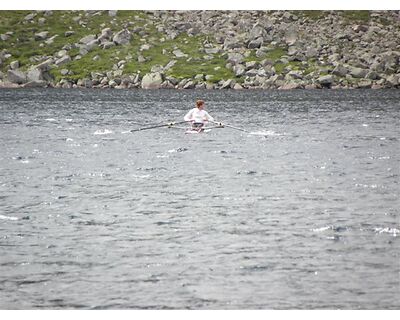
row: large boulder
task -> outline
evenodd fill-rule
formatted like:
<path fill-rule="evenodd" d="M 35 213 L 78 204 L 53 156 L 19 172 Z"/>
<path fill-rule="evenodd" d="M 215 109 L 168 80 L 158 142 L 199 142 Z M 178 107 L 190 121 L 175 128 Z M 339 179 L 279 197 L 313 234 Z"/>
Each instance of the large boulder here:
<path fill-rule="evenodd" d="M 51 58 L 48 59 L 41 63 L 37 65 L 36 65 L 35 69 L 36 68 L 44 72 L 49 71 L 51 68 L 51 64 L 53 63 L 53 59 Z"/>
<path fill-rule="evenodd" d="M 8 70 L 7 74 L 8 80 L 12 83 L 21 84 L 26 83 L 27 79 L 26 75 L 24 72 L 17 70 Z"/>
<path fill-rule="evenodd" d="M 112 36 L 112 32 L 111 28 L 106 28 L 101 31 L 101 35 L 96 39 L 102 43 L 110 41 Z"/>
<path fill-rule="evenodd" d="M 96 39 L 91 41 L 90 41 L 87 43 L 86 44 L 85 49 L 88 51 L 90 51 L 98 45 L 99 41 Z"/>
<path fill-rule="evenodd" d="M 144 89 L 158 89 L 160 88 L 162 83 L 163 83 L 163 77 L 161 73 L 157 72 L 155 73 L 149 73 L 144 76 L 142 80 L 141 87 Z"/>
<path fill-rule="evenodd" d="M 224 81 L 221 86 L 221 89 L 228 89 L 233 87 L 235 83 L 236 82 L 232 79 L 227 79 L 229 80 Z"/>
<path fill-rule="evenodd" d="M 37 68 L 35 68 L 28 71 L 26 77 L 28 82 L 35 82 L 44 80 L 43 71 Z"/>
<path fill-rule="evenodd" d="M 242 63 L 244 60 L 244 56 L 242 54 L 238 53 L 234 52 L 236 53 L 230 53 L 229 52 L 227 61 L 232 64 L 234 65 L 240 63 Z"/>
<path fill-rule="evenodd" d="M 357 67 L 351 67 L 350 70 L 349 69 L 351 75 L 355 78 L 363 78 L 367 75 L 368 71 L 369 70 Z"/>
<path fill-rule="evenodd" d="M 342 65 L 343 64 L 339 64 L 333 69 L 332 74 L 340 77 L 345 77 L 348 72 L 347 68 Z"/>
<path fill-rule="evenodd" d="M 233 67 L 233 72 L 236 74 L 234 75 L 239 77 L 243 75 L 246 70 L 244 66 L 242 64 L 238 64 L 234 66 Z"/>
<path fill-rule="evenodd" d="M 331 86 L 333 84 L 334 80 L 333 76 L 331 75 L 325 75 L 320 77 L 315 81 L 318 83 L 323 86 Z"/>
<path fill-rule="evenodd" d="M 314 47 L 309 46 L 305 51 L 305 54 L 307 58 L 313 58 L 318 57 L 319 53 L 318 49 Z"/>
<path fill-rule="evenodd" d="M 68 55 L 66 55 L 62 57 L 61 58 L 56 60 L 55 63 L 58 66 L 65 64 L 71 61 L 71 57 Z"/>
<path fill-rule="evenodd" d="M 233 37 L 229 38 L 226 38 L 223 45 L 225 51 L 226 50 L 231 49 L 238 48 L 242 47 L 242 42 L 237 39 Z"/>
<path fill-rule="evenodd" d="M 96 39 L 96 35 L 88 35 L 84 37 L 79 40 L 79 42 L 86 45 L 87 44 L 92 41 Z"/>
<path fill-rule="evenodd" d="M 264 30 L 265 30 L 261 25 L 257 24 L 255 24 L 251 30 L 249 35 L 251 39 L 256 39 L 261 37 L 262 38 L 264 34 Z"/>
<path fill-rule="evenodd" d="M 47 38 L 49 34 L 49 32 L 47 31 L 41 31 L 43 32 L 35 33 L 35 40 L 38 41 L 47 39 Z"/>
<path fill-rule="evenodd" d="M 258 38 L 253 40 L 252 40 L 249 42 L 248 47 L 250 49 L 256 49 L 261 47 L 263 43 L 264 39 L 261 37 Z"/>
<path fill-rule="evenodd" d="M 180 58 L 187 57 L 188 55 L 184 53 L 179 49 L 176 50 L 175 49 L 172 53 L 176 56 L 174 57 Z"/>
<path fill-rule="evenodd" d="M 387 82 L 389 86 L 394 86 L 392 87 L 400 85 L 400 74 L 393 74 L 389 76 L 386 79 Z"/>
<path fill-rule="evenodd" d="M 129 43 L 131 39 L 131 33 L 126 29 L 120 31 L 114 35 L 113 40 L 117 45 L 124 45 Z"/>
<path fill-rule="evenodd" d="M 19 61 L 12 61 L 10 64 L 10 68 L 13 70 L 17 70 L 19 67 L 20 66 Z"/>

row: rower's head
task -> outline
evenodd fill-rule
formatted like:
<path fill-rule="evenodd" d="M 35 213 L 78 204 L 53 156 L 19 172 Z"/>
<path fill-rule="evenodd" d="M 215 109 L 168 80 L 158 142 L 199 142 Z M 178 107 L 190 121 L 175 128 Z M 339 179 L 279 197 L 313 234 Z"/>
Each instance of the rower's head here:
<path fill-rule="evenodd" d="M 204 100 L 197 100 L 196 103 L 197 108 L 199 109 L 203 109 L 205 104 Z"/>

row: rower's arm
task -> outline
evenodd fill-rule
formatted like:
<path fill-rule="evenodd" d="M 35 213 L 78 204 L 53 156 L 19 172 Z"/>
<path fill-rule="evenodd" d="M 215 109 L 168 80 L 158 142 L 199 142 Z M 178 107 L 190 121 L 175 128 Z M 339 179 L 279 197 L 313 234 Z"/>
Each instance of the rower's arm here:
<path fill-rule="evenodd" d="M 210 122 L 214 121 L 214 118 L 208 114 L 208 111 L 205 116 L 206 116 L 206 120 L 208 121 L 212 121 Z"/>
<path fill-rule="evenodd" d="M 191 110 L 184 116 L 184 120 L 187 121 L 191 121 L 192 119 L 193 110 Z"/>

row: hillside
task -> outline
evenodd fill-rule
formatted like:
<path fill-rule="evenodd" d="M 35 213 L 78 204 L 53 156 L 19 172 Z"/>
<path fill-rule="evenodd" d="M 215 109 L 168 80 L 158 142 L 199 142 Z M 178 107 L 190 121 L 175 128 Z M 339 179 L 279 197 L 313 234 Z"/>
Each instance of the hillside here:
<path fill-rule="evenodd" d="M 400 11 L 174 11 L 0 11 L 0 87 L 42 87 L 47 86 L 68 88 L 75 87 L 128 88 L 194 88 L 223 89 L 262 88 L 266 89 L 323 88 L 398 88 L 400 84 Z"/>

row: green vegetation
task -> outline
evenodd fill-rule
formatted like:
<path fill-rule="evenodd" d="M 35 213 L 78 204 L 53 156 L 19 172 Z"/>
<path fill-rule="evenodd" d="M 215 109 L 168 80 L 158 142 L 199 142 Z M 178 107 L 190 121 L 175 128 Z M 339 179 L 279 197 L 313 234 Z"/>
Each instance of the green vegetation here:
<path fill-rule="evenodd" d="M 318 10 L 307 10 L 305 11 L 295 11 L 294 13 L 299 15 L 300 16 L 316 21 L 322 18 L 323 18 L 326 13 L 324 11 Z"/>
<path fill-rule="evenodd" d="M 352 11 L 354 10 L 350 10 L 346 11 L 343 11 L 343 15 L 348 22 L 360 22 L 367 23 L 370 19 L 370 15 L 369 11 L 362 10 Z"/>
<path fill-rule="evenodd" d="M 73 48 L 68 53 L 74 60 L 50 71 L 57 82 L 62 78 L 73 80 L 88 77 L 91 72 L 104 72 L 112 70 L 114 65 L 121 60 L 126 60 L 123 74 L 148 73 L 153 65 L 165 65 L 172 60 L 176 60 L 175 64 L 166 74 L 180 79 L 185 78 L 191 78 L 198 74 L 213 74 L 213 82 L 233 77 L 233 72 L 225 67 L 226 60 L 220 55 L 215 55 L 209 60 L 204 58 L 205 54 L 201 49 L 206 38 L 205 36 L 189 36 L 185 34 L 181 34 L 174 39 L 166 39 L 165 34 L 159 33 L 147 13 L 139 11 L 118 11 L 117 17 L 110 17 L 107 11 L 86 12 L 82 11 L 53 11 L 51 15 L 47 15 L 43 12 L 37 12 L 32 22 L 23 20 L 31 11 L 2 11 L 0 15 L 0 33 L 14 32 L 6 42 L 0 41 L 0 51 L 4 49 L 12 55 L 0 68 L 1 71 L 6 72 L 10 61 L 19 60 L 21 70 L 26 70 L 28 66 L 36 63 L 31 60 L 35 57 L 52 56 L 66 46 L 72 46 L 85 36 L 92 34 L 100 34 L 103 28 L 110 27 L 114 33 L 126 27 L 133 28 L 141 28 L 141 35 L 135 34 L 128 45 L 118 46 L 107 49 L 98 48 L 76 60 L 74 59 L 79 53 L 79 49 Z M 50 45 L 42 40 L 35 40 L 35 32 L 49 31 L 48 38 L 56 36 Z M 178 49 L 188 56 L 178 59 L 172 52 Z M 144 38 L 151 49 L 140 51 Z M 67 69 L 72 73 L 67 76 L 61 76 L 60 69 Z M 138 62 L 139 55 L 145 58 L 146 62 Z M 75 32 L 66 38 L 65 34 L 68 30 Z M 39 18 L 44 18 L 43 22 L 39 25 Z M 96 55 L 99 60 L 92 60 Z"/>

